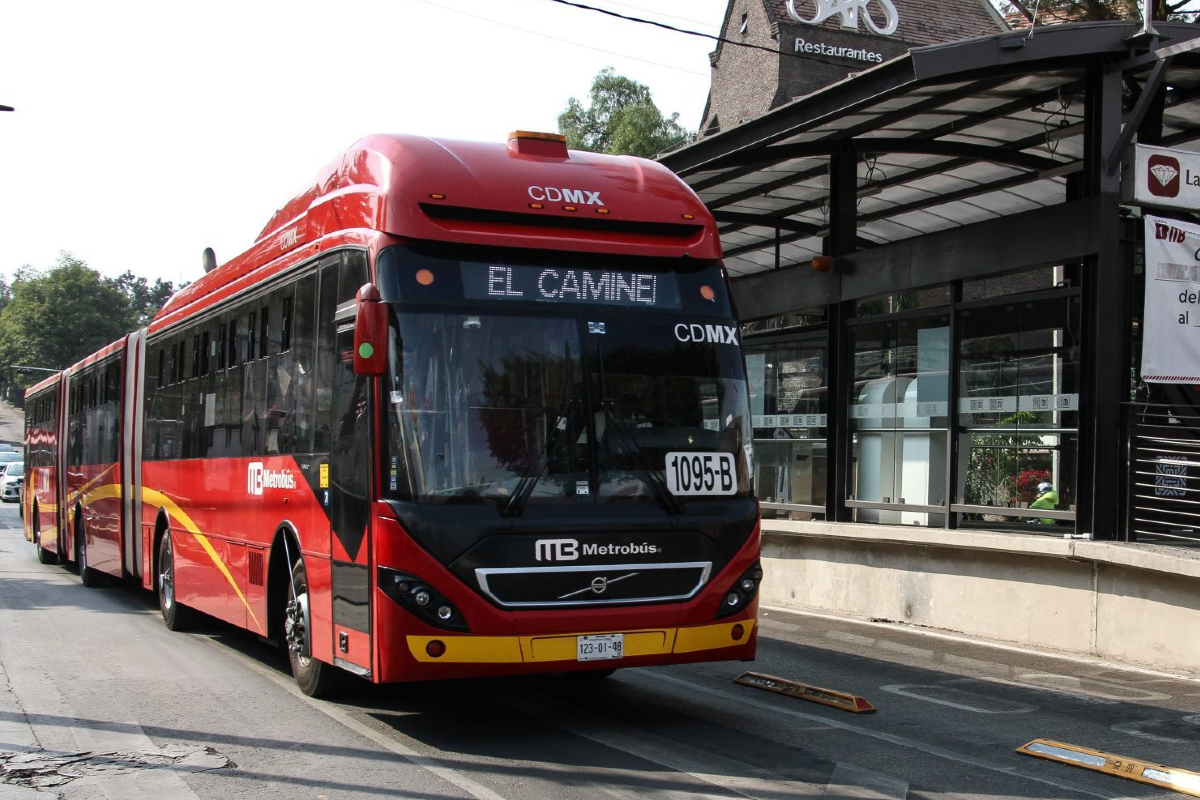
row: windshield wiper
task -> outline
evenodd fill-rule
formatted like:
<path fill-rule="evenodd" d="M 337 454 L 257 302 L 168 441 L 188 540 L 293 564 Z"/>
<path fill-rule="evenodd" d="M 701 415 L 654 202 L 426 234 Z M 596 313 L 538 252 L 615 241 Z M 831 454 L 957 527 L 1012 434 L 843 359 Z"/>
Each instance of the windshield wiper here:
<path fill-rule="evenodd" d="M 683 508 L 675 496 L 671 494 L 662 475 L 647 459 L 633 435 L 626 421 L 618 416 L 613 410 L 614 401 L 605 397 L 601 402 L 606 419 L 613 424 L 624 449 L 628 452 L 646 474 L 649 482 L 659 499 L 671 513 L 678 516 L 683 514 Z"/>
<path fill-rule="evenodd" d="M 566 398 L 558 410 L 556 422 L 551 436 L 544 447 L 539 449 L 538 457 L 527 472 L 521 477 L 513 494 L 501 510 L 502 516 L 518 516 L 523 510 L 524 506 L 535 487 L 544 474 L 550 462 L 557 454 L 562 444 L 570 438 L 566 433 L 570 428 L 576 411 L 581 405 L 579 396 L 571 395 Z"/>

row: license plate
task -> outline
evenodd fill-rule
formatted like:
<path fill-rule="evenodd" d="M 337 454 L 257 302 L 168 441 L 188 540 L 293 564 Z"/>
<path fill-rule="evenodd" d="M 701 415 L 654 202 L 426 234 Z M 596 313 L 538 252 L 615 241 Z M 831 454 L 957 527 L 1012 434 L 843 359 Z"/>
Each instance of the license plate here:
<path fill-rule="evenodd" d="M 624 634 L 604 634 L 602 635 L 583 635 L 577 637 L 577 661 L 583 661 L 619 659 L 623 657 Z"/>
<path fill-rule="evenodd" d="M 666 455 L 665 474 L 668 490 L 673 495 L 735 495 L 738 488 L 735 459 L 732 454 L 723 452 L 671 452 Z"/>

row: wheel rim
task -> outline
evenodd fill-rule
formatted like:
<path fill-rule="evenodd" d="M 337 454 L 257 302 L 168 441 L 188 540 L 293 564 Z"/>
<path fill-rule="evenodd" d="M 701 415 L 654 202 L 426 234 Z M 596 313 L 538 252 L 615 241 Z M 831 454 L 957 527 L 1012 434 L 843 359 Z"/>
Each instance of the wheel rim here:
<path fill-rule="evenodd" d="M 159 592 L 160 604 L 164 611 L 169 611 L 172 607 L 174 602 L 173 579 L 173 553 L 168 533 L 160 562 L 159 579 Z"/>
<path fill-rule="evenodd" d="M 310 662 L 310 649 L 307 637 L 309 626 L 309 608 L 307 586 L 298 586 L 285 611 L 284 630 L 290 657 L 298 662 L 301 667 L 307 667 Z"/>

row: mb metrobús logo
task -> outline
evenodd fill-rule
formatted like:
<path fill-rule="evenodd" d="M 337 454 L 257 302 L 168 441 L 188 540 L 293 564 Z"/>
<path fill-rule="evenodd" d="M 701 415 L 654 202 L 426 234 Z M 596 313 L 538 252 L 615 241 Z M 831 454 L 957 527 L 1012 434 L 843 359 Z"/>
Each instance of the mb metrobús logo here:
<path fill-rule="evenodd" d="M 1172 156 L 1161 154 L 1152 154 L 1148 160 L 1147 179 L 1148 188 L 1151 195 L 1161 197 L 1173 198 L 1179 195 L 1181 180 L 1181 168 L 1178 160 Z"/>
<path fill-rule="evenodd" d="M 289 470 L 273 470 L 265 468 L 263 462 L 252 462 L 248 464 L 247 481 L 247 490 L 250 495 L 259 496 L 263 495 L 265 489 L 294 489 L 296 485 L 295 475 Z"/>

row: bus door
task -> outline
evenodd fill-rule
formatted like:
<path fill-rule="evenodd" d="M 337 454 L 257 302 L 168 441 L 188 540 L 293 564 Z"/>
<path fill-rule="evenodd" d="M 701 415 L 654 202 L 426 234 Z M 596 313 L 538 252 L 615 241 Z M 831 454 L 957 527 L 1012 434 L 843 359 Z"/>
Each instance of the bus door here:
<path fill-rule="evenodd" d="M 348 323 L 339 324 L 336 336 L 336 356 L 330 455 L 330 493 L 332 610 L 334 633 L 333 649 L 334 663 L 359 674 L 368 674 L 371 667 L 370 619 L 371 613 L 369 466 L 371 449 L 370 426 L 369 379 L 354 374 L 353 365 L 354 327 L 352 318 Z"/>

